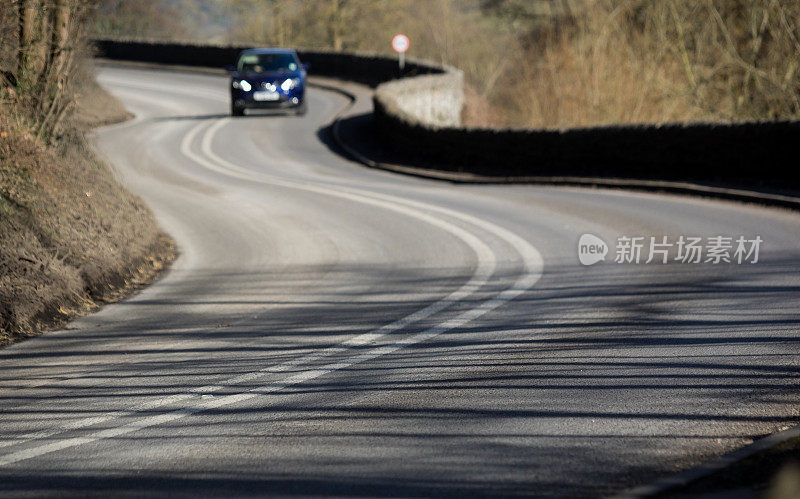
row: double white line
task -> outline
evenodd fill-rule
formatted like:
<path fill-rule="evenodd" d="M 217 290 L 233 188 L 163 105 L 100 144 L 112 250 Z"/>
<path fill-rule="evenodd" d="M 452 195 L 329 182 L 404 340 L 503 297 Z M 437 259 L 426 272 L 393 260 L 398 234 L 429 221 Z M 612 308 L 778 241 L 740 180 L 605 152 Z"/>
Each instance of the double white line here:
<path fill-rule="evenodd" d="M 542 270 L 542 259 L 535 247 L 517 235 L 495 224 L 461 212 L 425 203 L 348 187 L 296 182 L 246 169 L 220 157 L 213 152 L 212 143 L 217 131 L 229 123 L 229 118 L 214 122 L 203 122 L 192 128 L 182 141 L 180 149 L 183 154 L 205 168 L 235 178 L 335 197 L 392 211 L 421 221 L 445 231 L 464 242 L 475 253 L 477 260 L 475 271 L 466 283 L 445 297 L 409 315 L 373 331 L 356 336 L 338 345 L 274 366 L 228 379 L 221 383 L 196 388 L 187 393 L 163 398 L 129 410 L 119 411 L 103 416 L 79 420 L 55 430 L 31 434 L 0 443 L 0 447 L 24 443 L 99 424 L 189 400 L 187 406 L 77 437 L 62 439 L 16 451 L 0 456 L 0 467 L 50 453 L 105 439 L 117 437 L 146 428 L 171 422 L 194 414 L 235 404 L 280 391 L 288 387 L 392 353 L 408 346 L 428 340 L 443 333 L 460 327 L 503 305 L 526 291 L 539 280 Z M 487 232 L 505 242 L 519 254 L 522 262 L 522 271 L 513 284 L 493 297 L 437 325 L 396 341 L 378 345 L 378 341 L 391 333 L 398 331 L 435 314 L 475 293 L 486 284 L 496 269 L 497 261 L 495 254 L 475 233 L 451 222 L 447 218 L 458 220 L 463 224 Z M 198 399 L 200 394 L 211 394 L 225 388 L 279 373 L 344 352 L 354 347 L 366 348 L 343 360 L 304 370 L 253 389 L 214 398 Z M 197 135 L 204 129 L 200 147 L 202 156 L 191 149 Z"/>

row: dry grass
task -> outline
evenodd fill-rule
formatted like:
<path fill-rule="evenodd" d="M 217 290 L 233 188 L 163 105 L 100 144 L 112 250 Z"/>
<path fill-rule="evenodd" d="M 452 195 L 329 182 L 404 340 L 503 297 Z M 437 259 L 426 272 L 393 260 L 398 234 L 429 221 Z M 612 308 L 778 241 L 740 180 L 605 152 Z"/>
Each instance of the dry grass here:
<path fill-rule="evenodd" d="M 142 201 L 119 185 L 108 167 L 98 160 L 80 135 L 62 136 L 56 146 L 47 146 L 19 121 L 14 120 L 8 107 L 0 107 L 0 277 L 0 344 L 19 338 L 37 334 L 46 328 L 120 297 L 120 291 L 128 290 L 160 271 L 174 254 L 172 243 L 161 234 L 151 214 Z"/>
<path fill-rule="evenodd" d="M 699 120 L 725 121 L 787 118 L 800 116 L 800 42 L 800 3 L 786 0 L 703 0 L 695 2 L 628 0 L 598 0 L 572 18 L 540 28 L 533 33 L 526 53 L 527 62 L 506 93 L 498 92 L 493 95 L 494 102 L 509 113 L 510 120 L 517 124 L 538 127 L 586 126 L 617 123 L 656 123 Z"/>
<path fill-rule="evenodd" d="M 173 243 L 161 233 L 151 213 L 141 200 L 118 183 L 107 166 L 97 159 L 83 136 L 88 127 L 125 118 L 126 112 L 119 102 L 102 90 L 91 77 L 84 46 L 76 44 L 73 53 L 84 58 L 71 65 L 63 87 L 62 102 L 70 104 L 56 127 L 50 127 L 43 133 L 41 109 L 36 101 L 20 94 L 6 81 L 0 85 L 0 345 L 36 334 L 109 301 L 117 300 L 158 274 L 175 256 Z M 0 10 L 0 46 L 14 48 L 13 12 L 5 4 Z M 14 66 L 15 50 L 1 50 L 0 67 L 7 71 Z"/>
<path fill-rule="evenodd" d="M 469 84 L 465 82 L 464 89 L 464 105 L 461 118 L 463 126 L 470 127 L 504 127 L 507 123 L 507 118 L 498 107 L 494 106 L 482 95 Z"/>
<path fill-rule="evenodd" d="M 87 78 L 87 81 L 82 84 L 75 97 L 76 107 L 72 119 L 76 127 L 84 130 L 126 121 L 133 116 L 120 101 L 103 89 L 94 78 Z"/>

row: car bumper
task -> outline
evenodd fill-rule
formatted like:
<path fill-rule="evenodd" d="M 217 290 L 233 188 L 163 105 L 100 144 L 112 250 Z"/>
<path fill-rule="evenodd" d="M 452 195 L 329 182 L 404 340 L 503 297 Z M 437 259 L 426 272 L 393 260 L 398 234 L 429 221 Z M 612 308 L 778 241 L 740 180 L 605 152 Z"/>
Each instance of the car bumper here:
<path fill-rule="evenodd" d="M 253 99 L 252 93 L 232 93 L 231 97 L 232 101 L 237 107 L 246 108 L 256 108 L 273 109 L 288 108 L 300 106 L 303 102 L 303 98 L 302 94 L 291 93 L 287 95 L 279 92 L 277 100 L 263 101 Z"/>

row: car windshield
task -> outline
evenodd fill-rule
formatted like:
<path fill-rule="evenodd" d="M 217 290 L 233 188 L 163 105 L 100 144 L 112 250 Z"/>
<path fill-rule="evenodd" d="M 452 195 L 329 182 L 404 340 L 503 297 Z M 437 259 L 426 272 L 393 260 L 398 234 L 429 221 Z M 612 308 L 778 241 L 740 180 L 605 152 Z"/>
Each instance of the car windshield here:
<path fill-rule="evenodd" d="M 238 64 L 238 71 L 245 73 L 257 73 L 277 71 L 294 71 L 298 69 L 298 62 L 294 54 L 286 53 L 273 53 L 271 54 L 246 54 L 240 57 Z"/>

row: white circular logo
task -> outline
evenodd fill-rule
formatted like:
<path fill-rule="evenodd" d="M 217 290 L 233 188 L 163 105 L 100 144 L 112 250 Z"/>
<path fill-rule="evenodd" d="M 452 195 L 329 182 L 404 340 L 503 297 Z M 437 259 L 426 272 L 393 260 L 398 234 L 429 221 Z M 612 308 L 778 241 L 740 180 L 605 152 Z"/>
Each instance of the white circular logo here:
<path fill-rule="evenodd" d="M 604 261 L 608 251 L 608 245 L 600 237 L 587 233 L 580 236 L 578 247 L 578 254 L 580 263 L 585 266 L 590 266 L 600 261 Z"/>
<path fill-rule="evenodd" d="M 405 53 L 409 49 L 410 45 L 410 40 L 406 35 L 402 34 L 398 34 L 393 37 L 391 44 L 393 49 L 394 50 L 399 53 Z"/>

